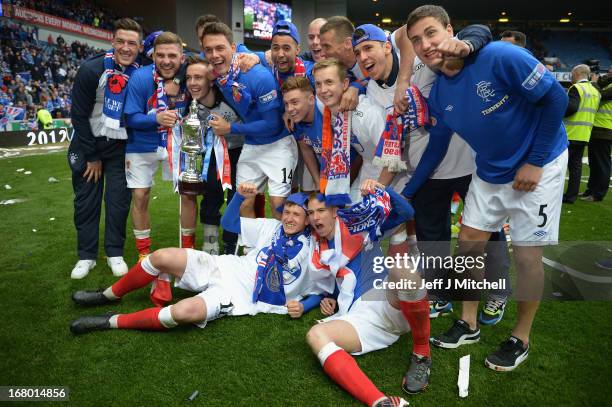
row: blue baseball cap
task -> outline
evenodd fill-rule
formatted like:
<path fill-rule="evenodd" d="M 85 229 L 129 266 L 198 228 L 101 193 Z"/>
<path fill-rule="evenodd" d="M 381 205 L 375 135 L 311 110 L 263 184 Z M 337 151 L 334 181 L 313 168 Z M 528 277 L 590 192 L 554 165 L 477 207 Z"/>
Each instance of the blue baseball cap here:
<path fill-rule="evenodd" d="M 352 36 L 352 43 L 353 47 L 365 41 L 374 41 L 387 42 L 388 38 L 387 34 L 379 27 L 375 25 L 371 24 L 364 24 L 356 28 Z"/>
<path fill-rule="evenodd" d="M 272 33 L 272 37 L 279 35 L 287 35 L 292 37 L 298 45 L 300 43 L 299 38 L 299 34 L 297 28 L 294 24 L 287 20 L 278 20 L 274 25 Z"/>
<path fill-rule="evenodd" d="M 163 32 L 161 31 L 155 31 L 148 35 L 143 41 L 143 50 L 145 54 L 150 58 L 152 54 L 154 49 L 154 42 L 157 37 Z"/>
<path fill-rule="evenodd" d="M 290 202 L 297 205 L 301 207 L 306 211 L 307 211 L 307 206 L 308 196 L 307 194 L 302 192 L 297 192 L 299 193 L 290 194 L 292 195 L 288 196 L 285 202 Z M 275 209 L 279 212 L 282 213 L 284 209 L 284 204 Z"/>

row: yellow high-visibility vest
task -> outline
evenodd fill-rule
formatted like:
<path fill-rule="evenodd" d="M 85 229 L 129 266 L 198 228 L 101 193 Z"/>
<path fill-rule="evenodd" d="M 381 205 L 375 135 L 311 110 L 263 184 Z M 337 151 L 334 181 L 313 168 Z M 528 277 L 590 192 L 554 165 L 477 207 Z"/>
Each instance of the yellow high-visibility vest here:
<path fill-rule="evenodd" d="M 43 126 L 44 129 L 49 129 L 53 128 L 53 120 L 51 114 L 48 110 L 44 109 L 40 109 L 37 113 L 37 117 L 40 122 Z"/>
<path fill-rule="evenodd" d="M 580 96 L 580 103 L 577 112 L 569 117 L 564 119 L 564 122 L 569 140 L 578 141 L 589 141 L 593 125 L 594 125 L 595 115 L 598 109 L 601 96 L 598 90 L 588 81 L 575 83 L 572 87 L 576 88 Z"/>
<path fill-rule="evenodd" d="M 601 102 L 597 112 L 595 116 L 594 122 L 594 126 L 607 129 L 612 129 L 612 99 L 607 101 Z M 612 83 L 610 83 L 602 90 L 607 90 L 612 87 Z"/>

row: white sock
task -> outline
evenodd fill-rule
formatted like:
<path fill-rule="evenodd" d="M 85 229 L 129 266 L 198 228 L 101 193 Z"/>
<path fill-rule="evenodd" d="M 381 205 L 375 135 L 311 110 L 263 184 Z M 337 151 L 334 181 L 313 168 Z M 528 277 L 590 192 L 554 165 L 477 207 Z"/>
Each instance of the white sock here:
<path fill-rule="evenodd" d="M 111 288 L 113 286 L 106 288 L 103 293 L 104 296 L 109 299 L 112 300 L 114 300 L 120 298 L 116 296 L 113 292 Z"/>
<path fill-rule="evenodd" d="M 323 366 L 328 357 L 339 350 L 343 350 L 332 341 L 322 347 L 318 353 L 317 356 L 322 366 Z"/>
<path fill-rule="evenodd" d="M 181 235 L 184 236 L 194 236 L 196 231 L 196 229 L 194 228 L 185 228 L 181 227 L 180 230 Z"/>
<path fill-rule="evenodd" d="M 398 300 L 405 302 L 414 302 L 422 300 L 427 294 L 427 289 L 413 289 L 411 290 L 398 290 L 397 294 Z"/>
<path fill-rule="evenodd" d="M 171 307 L 173 306 L 166 306 L 159 311 L 158 318 L 159 320 L 162 325 L 167 328 L 173 328 L 177 326 L 179 324 L 172 318 L 171 311 Z"/>
<path fill-rule="evenodd" d="M 134 229 L 133 228 L 133 232 L 136 239 L 140 239 L 149 238 L 150 236 L 151 229 L 140 230 Z"/>
<path fill-rule="evenodd" d="M 150 255 L 146 255 L 148 256 L 146 257 L 142 260 L 141 265 L 144 270 L 144 271 L 153 276 L 158 276 L 162 272 L 161 271 L 154 267 L 151 262 L 150 259 Z"/>
<path fill-rule="evenodd" d="M 397 245 L 402 243 L 407 240 L 408 236 L 405 230 L 401 232 L 396 234 L 395 234 L 390 237 L 390 244 L 393 245 Z"/>
<path fill-rule="evenodd" d="M 203 227 L 204 232 L 203 233 L 205 237 L 212 236 L 218 237 L 218 231 L 219 227 L 218 225 L 214 225 L 204 224 Z"/>

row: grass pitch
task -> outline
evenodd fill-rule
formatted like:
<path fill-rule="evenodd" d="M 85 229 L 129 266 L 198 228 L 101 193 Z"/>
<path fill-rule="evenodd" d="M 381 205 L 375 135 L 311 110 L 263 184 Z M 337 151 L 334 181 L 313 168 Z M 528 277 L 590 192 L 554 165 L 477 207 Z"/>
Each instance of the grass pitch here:
<path fill-rule="evenodd" d="M 160 406 L 177 405 L 312 405 L 317 406 L 356 405 L 352 398 L 325 376 L 304 341 L 304 335 L 321 315 L 316 309 L 297 321 L 279 315 L 227 318 L 211 323 L 206 329 L 183 327 L 167 332 L 110 331 L 74 337 L 67 326 L 77 316 L 111 310 L 130 312 L 151 306 L 146 289 L 128 295 L 117 305 L 95 309 L 77 308 L 69 298 L 74 290 L 108 286 L 115 280 L 104 260 L 101 249 L 97 267 L 83 280 L 70 280 L 70 272 L 77 259 L 73 220 L 73 194 L 65 152 L 33 157 L 0 159 L 0 201 L 23 198 L 24 202 L 0 206 L 1 260 L 2 324 L 0 338 L 2 353 L 0 385 L 25 386 L 67 386 L 70 390 L 70 404 L 81 406 L 138 405 Z M 612 311 L 609 302 L 563 301 L 543 301 L 534 325 L 529 360 L 512 373 L 496 373 L 484 367 L 484 357 L 509 335 L 516 312 L 516 303 L 510 303 L 501 324 L 481 328 L 482 342 L 452 350 L 433 349 L 433 367 L 429 390 L 418 396 L 405 396 L 412 405 L 562 406 L 609 405 L 611 399 Z M 561 223 L 562 241 L 603 241 L 597 249 L 570 256 L 576 263 L 591 264 L 598 254 L 612 255 L 612 230 L 612 197 L 602 202 L 564 205 Z M 402 378 L 408 364 L 411 338 L 406 335 L 390 348 L 356 358 L 359 364 L 384 393 L 400 395 Z M 172 194 L 168 184 L 158 180 L 151 194 L 152 238 L 155 249 L 178 244 L 178 198 Z M 469 397 L 459 400 L 456 387 L 459 357 L 472 354 Z M 546 267 L 552 290 L 567 298 L 577 286 L 559 272 Z M 132 265 L 137 257 L 129 226 L 125 260 Z M 432 335 L 447 329 L 452 319 L 440 318 L 432 321 Z M 581 283 L 609 292 L 612 284 Z M 197 389 L 200 395 L 191 403 L 185 400 Z M 174 296 L 181 298 L 190 294 L 179 290 Z M 49 183 L 49 176 L 60 181 Z"/>

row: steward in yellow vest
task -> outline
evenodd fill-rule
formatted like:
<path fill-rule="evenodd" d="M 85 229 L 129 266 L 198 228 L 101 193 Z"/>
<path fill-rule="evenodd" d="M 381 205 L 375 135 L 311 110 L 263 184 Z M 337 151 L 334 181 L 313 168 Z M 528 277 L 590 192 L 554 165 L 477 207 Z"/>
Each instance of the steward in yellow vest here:
<path fill-rule="evenodd" d="M 53 127 L 53 121 L 51 113 L 48 110 L 44 109 L 40 109 L 37 113 L 37 118 L 39 125 L 39 130 L 45 129 L 52 129 Z"/>
<path fill-rule="evenodd" d="M 602 75 L 597 81 L 596 86 L 599 90 L 601 95 L 600 105 L 595 115 L 594 124 L 588 149 L 590 173 L 587 188 L 582 199 L 590 202 L 594 202 L 603 200 L 608 190 L 611 173 L 612 127 L 612 74 Z"/>
<path fill-rule="evenodd" d="M 564 121 L 569 141 L 568 154 L 568 165 L 569 179 L 566 192 L 563 197 L 563 203 L 574 203 L 578 196 L 580 186 L 582 169 L 582 158 L 584 154 L 584 148 L 590 139 L 596 112 L 599 106 L 600 94 L 598 90 L 589 82 L 590 73 L 590 68 L 586 65 L 577 65 L 572 70 L 572 85 L 568 91 L 569 102 Z"/>
<path fill-rule="evenodd" d="M 600 104 L 594 119 L 594 130 L 603 130 L 609 134 L 609 138 L 612 138 L 612 74 L 601 76 L 597 83 L 597 86 L 600 91 L 601 97 Z"/>
<path fill-rule="evenodd" d="M 598 109 L 601 96 L 598 90 L 589 82 L 588 77 L 573 84 L 568 93 L 572 92 L 572 87 L 578 92 L 579 98 L 579 104 L 576 112 L 570 116 L 565 118 L 564 122 L 569 140 L 589 142 L 596 114 Z"/>

